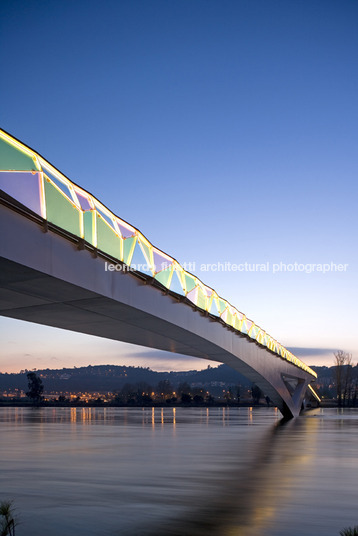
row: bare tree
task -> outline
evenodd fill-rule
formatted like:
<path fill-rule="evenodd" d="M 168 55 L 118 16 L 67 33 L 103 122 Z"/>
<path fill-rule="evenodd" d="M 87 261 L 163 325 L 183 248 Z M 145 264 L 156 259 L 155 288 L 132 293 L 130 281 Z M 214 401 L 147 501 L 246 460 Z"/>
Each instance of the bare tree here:
<path fill-rule="evenodd" d="M 345 406 L 346 402 L 350 402 L 349 401 L 351 394 L 351 383 L 352 361 L 352 355 L 348 353 L 341 350 L 339 350 L 334 354 L 335 364 L 336 388 L 337 394 L 337 402 L 339 407 Z"/>
<path fill-rule="evenodd" d="M 346 354 L 345 367 L 344 381 L 343 402 L 343 406 L 349 406 L 351 402 L 352 396 L 352 355 L 350 354 Z"/>

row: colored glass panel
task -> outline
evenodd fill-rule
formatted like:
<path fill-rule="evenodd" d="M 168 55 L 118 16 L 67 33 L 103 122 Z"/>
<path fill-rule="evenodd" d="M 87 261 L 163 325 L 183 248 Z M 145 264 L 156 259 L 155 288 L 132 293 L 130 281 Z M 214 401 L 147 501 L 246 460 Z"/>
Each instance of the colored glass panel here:
<path fill-rule="evenodd" d="M 228 309 L 226 309 L 221 313 L 220 318 L 225 322 L 226 322 L 228 311 Z"/>
<path fill-rule="evenodd" d="M 226 323 L 231 326 L 232 326 L 233 322 L 233 316 L 230 310 L 229 309 L 227 310 Z"/>
<path fill-rule="evenodd" d="M 182 282 L 180 272 L 176 269 L 174 269 L 170 285 L 170 290 L 180 295 L 185 295 Z"/>
<path fill-rule="evenodd" d="M 248 334 L 248 326 L 246 321 L 246 317 L 244 317 L 244 319 L 242 321 L 241 332 L 245 334 Z"/>
<path fill-rule="evenodd" d="M 102 210 L 98 204 L 99 203 L 95 203 L 95 207 L 97 211 L 101 216 L 108 224 L 113 229 L 114 229 L 114 225 L 112 217 L 107 214 L 104 210 Z"/>
<path fill-rule="evenodd" d="M 154 270 L 156 273 L 166 269 L 173 264 L 172 263 L 166 256 L 155 250 L 153 250 L 153 262 Z"/>
<path fill-rule="evenodd" d="M 195 288 L 189 292 L 186 297 L 193 303 L 196 305 L 197 303 L 197 298 L 198 290 L 199 289 Z"/>
<path fill-rule="evenodd" d="M 210 307 L 210 311 L 208 312 L 214 316 L 218 317 L 220 316 L 219 307 L 218 309 L 217 299 L 215 295 L 212 299 L 212 301 Z"/>
<path fill-rule="evenodd" d="M 262 329 L 259 329 L 259 331 L 256 337 L 257 342 L 261 344 L 263 344 L 264 333 Z"/>
<path fill-rule="evenodd" d="M 254 324 L 251 328 L 249 334 L 251 338 L 256 339 L 259 333 L 259 327 Z"/>
<path fill-rule="evenodd" d="M 242 323 L 243 314 L 241 313 L 235 309 L 235 311 L 233 323 L 235 329 L 239 331 L 241 331 Z"/>
<path fill-rule="evenodd" d="M 212 297 L 214 294 L 214 293 L 213 289 L 210 288 L 203 284 L 203 288 L 207 297 L 208 301 L 208 303 L 211 302 Z"/>
<path fill-rule="evenodd" d="M 137 241 L 130 264 L 131 267 L 135 270 L 150 276 L 154 275 L 152 272 L 150 264 L 148 264 L 148 261 L 145 256 L 142 249 L 140 244 L 137 239 Z"/>
<path fill-rule="evenodd" d="M 173 272 L 174 271 L 170 268 L 166 268 L 168 269 L 163 270 L 155 275 L 155 279 L 161 283 L 162 285 L 168 289 L 170 288 L 170 284 Z"/>
<path fill-rule="evenodd" d="M 139 238 L 140 245 L 144 254 L 145 255 L 147 264 L 151 267 L 151 270 L 154 270 L 152 257 L 152 253 L 150 248 L 144 241 Z"/>
<path fill-rule="evenodd" d="M 267 346 L 271 351 L 276 351 L 276 347 L 275 342 L 272 338 L 273 337 L 268 337 Z"/>
<path fill-rule="evenodd" d="M 69 186 L 55 177 L 48 169 L 44 168 L 45 170 L 45 178 L 46 180 L 46 176 L 51 179 L 51 181 L 72 201 L 73 202 L 74 202 Z"/>
<path fill-rule="evenodd" d="M 217 303 L 220 314 L 222 314 L 228 305 L 226 301 L 221 298 L 218 298 Z"/>
<path fill-rule="evenodd" d="M 79 237 L 81 236 L 80 229 L 80 217 L 82 217 L 82 213 L 50 182 L 48 180 L 44 180 L 45 197 L 46 201 L 47 219 L 59 227 Z"/>
<path fill-rule="evenodd" d="M 0 172 L 0 188 L 9 195 L 20 203 L 24 205 L 37 214 L 41 215 L 40 183 L 41 179 L 40 173 L 26 172 Z"/>
<path fill-rule="evenodd" d="M 241 325 L 240 320 L 237 313 L 236 308 L 235 311 L 233 314 L 233 324 L 232 322 L 233 327 L 237 330 L 240 330 Z"/>
<path fill-rule="evenodd" d="M 201 309 L 206 310 L 207 306 L 207 298 L 206 291 L 202 288 L 200 286 L 196 288 L 198 289 L 197 297 L 197 300 L 196 305 Z"/>
<path fill-rule="evenodd" d="M 97 214 L 97 248 L 105 253 L 109 254 L 116 259 L 121 260 L 122 256 L 122 239 L 117 235 L 115 233 L 112 227 L 111 227 L 103 220 L 101 216 Z"/>
<path fill-rule="evenodd" d="M 128 226 L 121 220 L 117 218 L 116 219 L 116 223 L 123 238 L 127 238 L 135 236 L 135 229 Z"/>
<path fill-rule="evenodd" d="M 192 291 L 198 283 L 195 277 L 189 274 L 184 272 L 185 276 L 185 282 L 186 292 L 188 293 Z"/>
<path fill-rule="evenodd" d="M 9 143 L 4 139 L 0 136 L 0 170 L 9 171 L 9 170 L 22 171 L 41 171 L 41 170 L 35 159 L 28 154 L 22 151 L 17 147 Z"/>
<path fill-rule="evenodd" d="M 133 253 L 137 238 L 134 236 L 135 237 L 130 237 L 125 239 L 123 242 L 123 262 L 129 266 L 130 266 Z"/>
<path fill-rule="evenodd" d="M 250 320 L 247 317 L 245 320 L 247 327 L 248 332 L 254 324 L 254 322 Z"/>
<path fill-rule="evenodd" d="M 94 229 L 95 231 L 95 218 L 96 214 L 95 211 L 88 211 L 83 214 L 84 230 L 84 240 L 96 247 L 97 247 L 97 241 L 96 239 Z"/>
<path fill-rule="evenodd" d="M 88 198 L 83 195 L 76 190 L 76 194 L 80 204 L 83 211 L 87 211 L 92 209 L 92 207 Z"/>

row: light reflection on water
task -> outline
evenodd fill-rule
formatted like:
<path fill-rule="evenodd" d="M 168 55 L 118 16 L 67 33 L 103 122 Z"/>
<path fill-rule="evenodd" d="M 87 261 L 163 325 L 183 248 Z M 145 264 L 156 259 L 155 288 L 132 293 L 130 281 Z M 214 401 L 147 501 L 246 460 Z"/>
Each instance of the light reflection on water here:
<path fill-rule="evenodd" d="M 21 522 L 16 535 L 83 536 L 99 535 L 144 536 L 199 536 L 204 535 L 233 536 L 283 536 L 338 535 L 342 527 L 358 524 L 356 507 L 358 466 L 357 459 L 358 435 L 358 410 L 314 410 L 297 419 L 283 424 L 276 410 L 268 408 L 44 408 L 36 410 L 24 408 L 0 408 L 0 470 L 1 477 L 0 500 L 14 499 Z"/>

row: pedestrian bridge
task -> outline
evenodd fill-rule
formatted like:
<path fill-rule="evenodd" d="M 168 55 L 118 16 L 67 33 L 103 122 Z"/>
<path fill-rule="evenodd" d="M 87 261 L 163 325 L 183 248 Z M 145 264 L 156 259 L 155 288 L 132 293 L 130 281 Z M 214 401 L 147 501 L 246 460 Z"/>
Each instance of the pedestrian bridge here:
<path fill-rule="evenodd" d="M 286 417 L 298 416 L 308 388 L 315 394 L 310 384 L 316 377 L 316 373 L 251 320 L 194 275 L 184 270 L 177 261 L 156 247 L 138 230 L 114 214 L 91 194 L 67 178 L 40 155 L 4 131 L 0 130 L 0 226 L 1 230 L 0 253 L 0 314 L 9 317 L 220 362 L 229 365 L 257 384 Z"/>

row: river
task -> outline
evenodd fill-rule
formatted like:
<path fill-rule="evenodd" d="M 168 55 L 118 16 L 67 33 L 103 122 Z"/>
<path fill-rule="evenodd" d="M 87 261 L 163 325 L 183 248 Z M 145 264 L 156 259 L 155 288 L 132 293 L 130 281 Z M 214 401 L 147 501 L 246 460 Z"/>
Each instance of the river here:
<path fill-rule="evenodd" d="M 343 527 L 358 525 L 357 493 L 358 481 L 358 410 L 315 409 L 296 419 L 283 423 L 278 412 L 272 408 L 0 408 L 0 500 L 13 500 L 17 519 L 16 536 L 263 536 L 337 536 Z"/>

